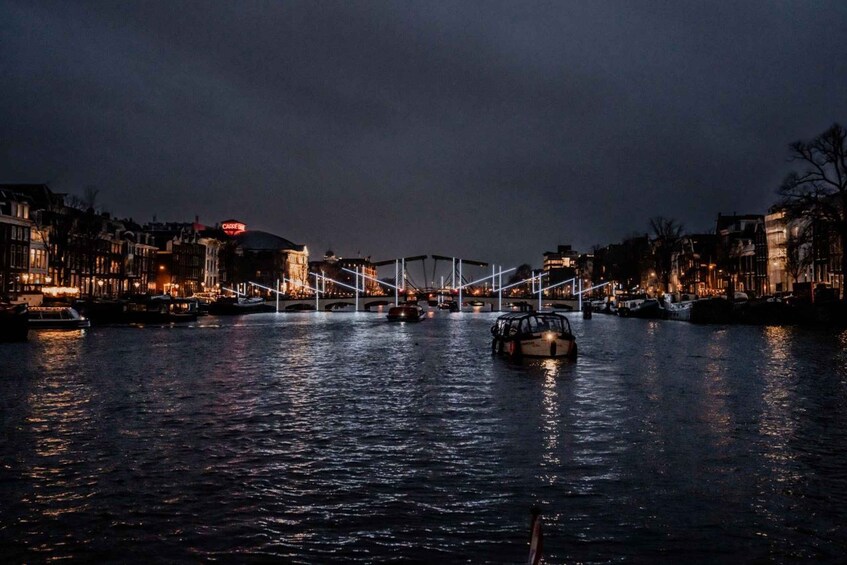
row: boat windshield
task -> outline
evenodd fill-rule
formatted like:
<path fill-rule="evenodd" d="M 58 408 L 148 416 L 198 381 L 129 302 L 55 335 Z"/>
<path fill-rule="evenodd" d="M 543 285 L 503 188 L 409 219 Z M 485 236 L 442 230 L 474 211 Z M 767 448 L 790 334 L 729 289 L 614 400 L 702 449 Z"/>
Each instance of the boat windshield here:
<path fill-rule="evenodd" d="M 550 331 L 562 333 L 567 329 L 564 326 L 564 319 L 559 317 L 540 315 L 536 315 L 528 317 L 529 329 L 530 333 L 540 333 Z"/>
<path fill-rule="evenodd" d="M 560 316 L 548 314 L 531 314 L 519 317 L 505 317 L 498 320 L 495 326 L 497 334 L 502 336 L 536 334 L 552 331 L 558 333 L 570 333 L 570 329 L 569 324 L 566 318 Z"/>

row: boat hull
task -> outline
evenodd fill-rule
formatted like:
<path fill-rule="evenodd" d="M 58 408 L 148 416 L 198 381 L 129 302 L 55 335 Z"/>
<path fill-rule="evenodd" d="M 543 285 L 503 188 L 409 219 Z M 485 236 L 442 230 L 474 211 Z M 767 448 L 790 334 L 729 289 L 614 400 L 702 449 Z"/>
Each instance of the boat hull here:
<path fill-rule="evenodd" d="M 691 321 L 691 315 L 693 303 L 680 303 L 666 304 L 664 308 L 665 313 L 665 317 L 667 320 L 680 321 Z"/>
<path fill-rule="evenodd" d="M 577 348 L 575 340 L 565 337 L 558 337 L 554 340 L 542 337 L 528 339 L 500 340 L 495 338 L 492 343 L 493 352 L 503 354 L 517 358 L 524 357 L 547 358 L 567 358 L 574 359 L 577 355 Z"/>

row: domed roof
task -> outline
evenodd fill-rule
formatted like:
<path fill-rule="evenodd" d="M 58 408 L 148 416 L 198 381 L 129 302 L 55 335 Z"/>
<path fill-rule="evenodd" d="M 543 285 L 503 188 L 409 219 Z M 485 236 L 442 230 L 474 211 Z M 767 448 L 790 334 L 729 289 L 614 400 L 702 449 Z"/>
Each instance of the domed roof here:
<path fill-rule="evenodd" d="M 249 230 L 234 236 L 238 246 L 246 250 L 257 251 L 272 251 L 283 250 L 304 251 L 304 245 L 300 245 L 293 243 L 286 239 L 267 232 L 255 230 Z"/>

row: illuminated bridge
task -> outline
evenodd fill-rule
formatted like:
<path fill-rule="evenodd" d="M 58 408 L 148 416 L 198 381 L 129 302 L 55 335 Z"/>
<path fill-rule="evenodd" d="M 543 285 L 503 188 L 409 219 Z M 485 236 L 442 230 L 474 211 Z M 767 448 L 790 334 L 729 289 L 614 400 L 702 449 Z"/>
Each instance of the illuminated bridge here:
<path fill-rule="evenodd" d="M 318 310 L 323 311 L 343 310 L 372 311 L 383 309 L 410 300 L 428 303 L 432 308 L 443 308 L 455 311 L 499 311 L 515 309 L 558 310 L 580 310 L 585 295 L 607 284 L 583 288 L 581 280 L 574 278 L 545 286 L 546 272 L 523 273 L 521 277 L 515 275 L 516 268 L 505 269 L 492 265 L 488 275 L 486 262 L 436 255 L 420 255 L 375 262 L 371 266 L 385 270 L 393 267 L 393 277 L 378 278 L 366 273 L 365 268 L 345 269 L 345 281 L 332 279 L 323 273 L 311 272 L 309 285 L 284 279 L 279 280 L 274 288 L 251 281 L 229 290 L 241 295 L 262 296 L 276 306 L 276 311 Z M 412 275 L 410 265 L 419 262 L 423 272 L 423 283 L 419 284 Z M 551 291 L 560 288 L 566 291 L 567 297 L 561 298 L 551 297 Z M 439 262 L 449 264 L 449 272 L 439 275 L 437 268 Z M 427 270 L 427 261 L 430 257 L 434 261 L 431 273 Z M 476 269 L 477 277 L 468 276 L 469 268 Z M 282 292 L 282 288 L 289 289 L 289 294 Z"/>

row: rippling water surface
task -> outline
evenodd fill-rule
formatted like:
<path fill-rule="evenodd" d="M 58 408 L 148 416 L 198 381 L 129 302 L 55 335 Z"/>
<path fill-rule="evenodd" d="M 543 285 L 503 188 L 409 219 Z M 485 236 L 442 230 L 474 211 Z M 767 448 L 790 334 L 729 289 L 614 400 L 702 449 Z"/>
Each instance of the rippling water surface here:
<path fill-rule="evenodd" d="M 578 361 L 528 361 L 519 366 L 489 355 L 491 314 L 439 314 L 418 325 L 396 325 L 375 314 L 311 313 L 203 319 L 187 328 L 96 328 L 84 333 L 33 333 L 28 344 L 0 344 L 0 554 L 6 562 L 56 559 L 202 561 L 519 563 L 527 559 L 530 504 L 539 503 L 545 520 L 545 562 L 694 562 L 842 560 L 847 546 L 847 334 L 789 328 L 717 327 L 596 316 L 590 321 L 571 316 L 581 352 Z"/>

